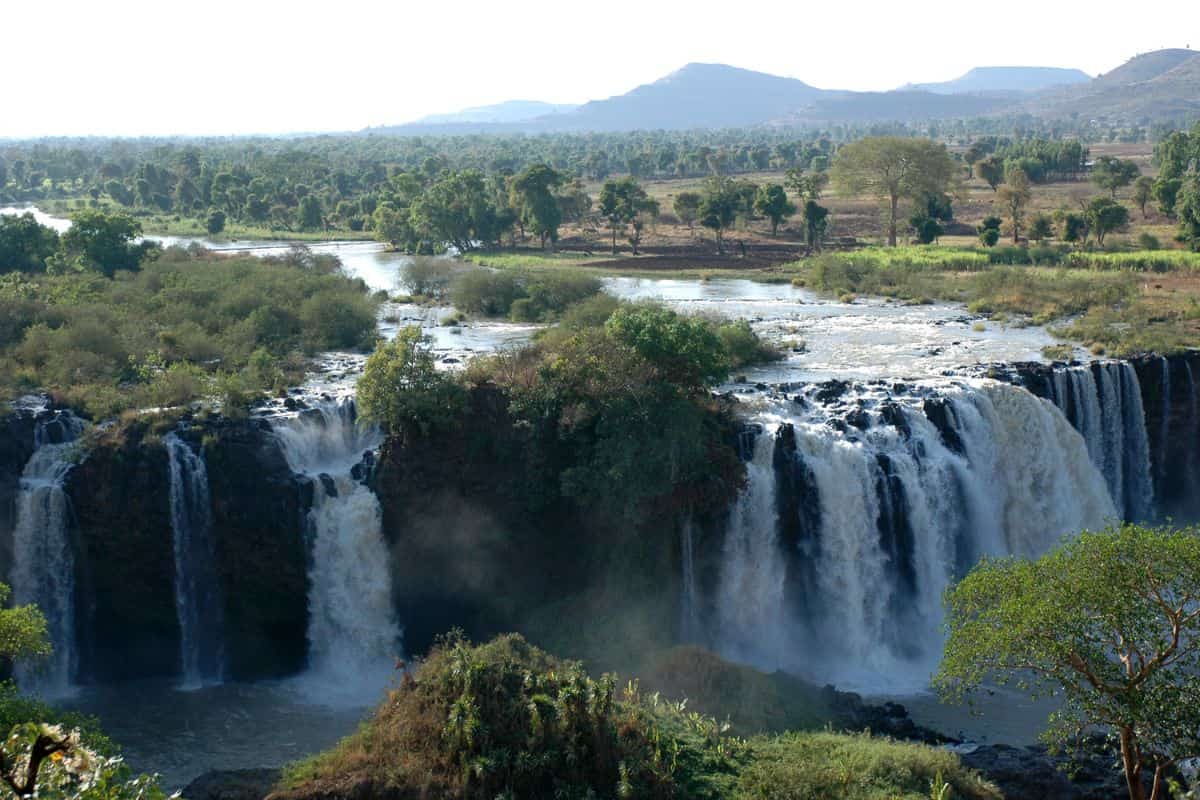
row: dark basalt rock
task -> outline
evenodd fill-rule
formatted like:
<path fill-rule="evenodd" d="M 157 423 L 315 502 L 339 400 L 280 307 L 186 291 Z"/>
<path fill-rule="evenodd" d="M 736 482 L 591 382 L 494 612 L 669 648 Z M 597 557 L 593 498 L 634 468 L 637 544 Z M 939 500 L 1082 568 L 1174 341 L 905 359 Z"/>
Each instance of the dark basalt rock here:
<path fill-rule="evenodd" d="M 22 471 L 34 451 L 37 413 L 34 409 L 18 408 L 7 411 L 0 418 L 0 575 L 9 575 L 12 564 L 12 536 L 16 520 L 16 501 L 19 491 Z"/>
<path fill-rule="evenodd" d="M 975 747 L 967 746 L 956 748 L 964 765 L 977 770 L 999 787 L 1007 800 L 1128 800 L 1128 790 L 1118 757 L 1101 742 L 1089 741 L 1081 751 L 1074 754 L 1074 761 L 1069 754 L 1053 755 L 1041 745 L 1021 747 L 1000 744 Z"/>

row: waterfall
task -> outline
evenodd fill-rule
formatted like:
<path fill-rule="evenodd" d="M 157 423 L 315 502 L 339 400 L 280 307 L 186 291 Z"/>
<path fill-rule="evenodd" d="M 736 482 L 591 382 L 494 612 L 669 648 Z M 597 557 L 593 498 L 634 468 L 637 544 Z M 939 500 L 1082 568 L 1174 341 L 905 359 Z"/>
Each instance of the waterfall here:
<path fill-rule="evenodd" d="M 1071 533 L 1101 526 L 1118 516 L 1103 476 L 1090 460 L 1084 439 L 1053 405 L 1014 385 L 984 381 L 923 388 L 899 400 L 880 390 L 863 392 L 848 405 L 832 408 L 807 396 L 766 400 L 753 417 L 763 429 L 754 444 L 746 488 L 729 516 L 714 621 L 709 627 L 714 646 L 726 656 L 768 669 L 787 669 L 852 687 L 898 690 L 924 688 L 942 653 L 942 596 L 946 588 L 982 556 L 1037 556 Z"/>
<path fill-rule="evenodd" d="M 698 635 L 699 627 L 698 593 L 695 574 L 694 555 L 695 525 L 690 516 L 681 524 L 680 531 L 681 593 L 680 604 L 680 639 L 685 642 L 694 641 Z"/>
<path fill-rule="evenodd" d="M 163 438 L 169 462 L 169 498 L 174 544 L 176 610 L 179 623 L 181 666 L 184 688 L 194 688 L 220 682 L 224 677 L 223 622 L 222 597 L 219 588 L 212 530 L 211 503 L 207 471 L 203 458 L 195 453 L 188 444 L 172 432 Z"/>
<path fill-rule="evenodd" d="M 1164 484 L 1167 471 L 1167 460 L 1166 455 L 1168 451 L 1171 414 L 1171 396 L 1170 363 L 1166 357 L 1162 357 L 1160 361 L 1161 365 L 1161 382 L 1160 387 L 1161 395 L 1159 440 L 1158 445 L 1159 462 L 1156 476 L 1159 486 Z"/>
<path fill-rule="evenodd" d="M 1058 370 L 1053 375 L 1051 398 L 1085 439 L 1090 459 L 1104 475 L 1110 494 L 1125 520 L 1144 521 L 1155 517 L 1153 482 L 1151 476 L 1150 454 L 1139 380 L 1132 365 L 1125 362 L 1099 362 L 1089 365 Z"/>
<path fill-rule="evenodd" d="M 311 539 L 308 612 L 309 666 L 315 676 L 354 686 L 365 686 L 370 677 L 390 674 L 401 644 L 401 632 L 395 619 L 388 550 L 382 531 L 382 509 L 374 493 L 358 479 L 362 460 L 383 442 L 379 430 L 358 423 L 352 399 L 329 400 L 277 423 L 274 429 L 292 471 L 312 481 L 314 491 L 307 532 Z"/>
<path fill-rule="evenodd" d="M 77 664 L 75 633 L 75 562 L 70 533 L 72 506 L 62 484 L 75 462 L 76 442 L 83 430 L 83 423 L 66 411 L 37 423 L 35 431 L 35 450 L 21 475 L 14 533 L 14 559 L 11 578 L 14 601 L 17 605 L 36 604 L 46 618 L 48 635 L 53 651 L 46 661 L 32 663 L 18 662 L 15 669 L 18 682 L 23 689 L 49 697 L 63 696 L 71 690 Z"/>
<path fill-rule="evenodd" d="M 785 564 L 780 556 L 776 520 L 775 478 L 772 439 L 759 435 L 754 443 L 752 459 L 747 466 L 748 480 L 747 487 L 732 514 L 725 540 L 719 589 L 718 622 L 721 637 L 727 653 L 740 660 L 758 661 L 764 658 L 773 659 L 769 650 L 778 644 L 775 637 L 777 617 L 781 605 L 784 586 Z"/>

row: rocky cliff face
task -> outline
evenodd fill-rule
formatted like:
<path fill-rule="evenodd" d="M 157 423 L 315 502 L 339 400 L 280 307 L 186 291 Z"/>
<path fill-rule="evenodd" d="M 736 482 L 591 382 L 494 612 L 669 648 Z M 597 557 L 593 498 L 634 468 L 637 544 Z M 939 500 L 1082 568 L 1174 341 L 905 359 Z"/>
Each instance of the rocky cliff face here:
<path fill-rule="evenodd" d="M 34 451 L 37 408 L 19 407 L 0 417 L 0 576 L 8 576 L 12 563 L 12 535 L 15 522 L 16 502 L 21 472 Z"/>

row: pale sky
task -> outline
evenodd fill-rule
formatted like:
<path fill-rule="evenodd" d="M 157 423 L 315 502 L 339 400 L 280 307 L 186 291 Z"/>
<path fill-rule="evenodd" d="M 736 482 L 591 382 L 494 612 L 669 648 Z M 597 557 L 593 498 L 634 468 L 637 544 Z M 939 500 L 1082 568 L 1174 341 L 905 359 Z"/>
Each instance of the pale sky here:
<path fill-rule="evenodd" d="M 1200 46 L 1200 1 L 1142 0 L 1133 4 L 1108 0 L 1023 0 L 914 3 L 811 0 L 740 2 L 636 0 L 428 0 L 307 2 L 303 0 L 209 0 L 199 3 L 170 0 L 0 0 L 0 136 L 235 134 L 354 130 L 510 99 L 580 102 L 622 93 L 693 61 L 719 62 L 797 78 L 824 89 L 885 90 L 910 82 L 950 80 L 974 66 L 1017 65 L 1076 67 L 1094 75 L 1111 69 L 1140 52 L 1166 47 Z"/>

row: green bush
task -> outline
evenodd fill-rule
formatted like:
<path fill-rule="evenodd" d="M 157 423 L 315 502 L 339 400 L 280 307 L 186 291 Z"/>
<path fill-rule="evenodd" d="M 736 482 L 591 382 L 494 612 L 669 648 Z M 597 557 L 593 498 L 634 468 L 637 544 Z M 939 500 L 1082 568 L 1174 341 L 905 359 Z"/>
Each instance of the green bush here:
<path fill-rule="evenodd" d="M 374 341 L 379 300 L 367 293 L 365 285 L 342 274 L 336 260 L 298 248 L 279 258 L 258 258 L 171 249 L 136 273 L 121 270 L 110 280 L 95 272 L 0 276 L 0 393 L 10 396 L 35 390 L 53 391 L 92 415 L 105 416 L 143 402 L 184 401 L 207 394 L 215 374 L 238 375 L 247 395 L 302 377 L 304 363 L 293 355 L 329 349 L 370 348 Z M 260 350 L 276 362 L 274 369 L 251 368 L 251 357 Z M 139 370 L 138 365 L 155 365 L 165 370 L 177 364 L 188 366 L 161 378 L 158 370 Z M 183 397 L 189 387 L 196 391 L 192 398 Z"/>
<path fill-rule="evenodd" d="M 1000 791 L 974 772 L 963 767 L 955 755 L 942 749 L 861 735 L 822 733 L 791 733 L 772 739 L 755 740 L 751 744 L 750 764 L 741 772 L 732 796 L 738 800 L 823 800 L 828 797 L 843 800 L 927 800 L 931 797 L 949 797 L 958 800 L 1003 800 Z M 951 790 L 947 796 L 939 793 L 947 783 Z"/>
<path fill-rule="evenodd" d="M 357 399 L 361 414 L 397 434 L 416 432 L 425 434 L 455 424 L 464 409 L 465 397 L 463 388 L 456 378 L 437 370 L 426 339 L 418 327 L 410 326 L 401 330 L 396 338 L 377 349 L 367 360 L 363 374 L 357 385 Z"/>

